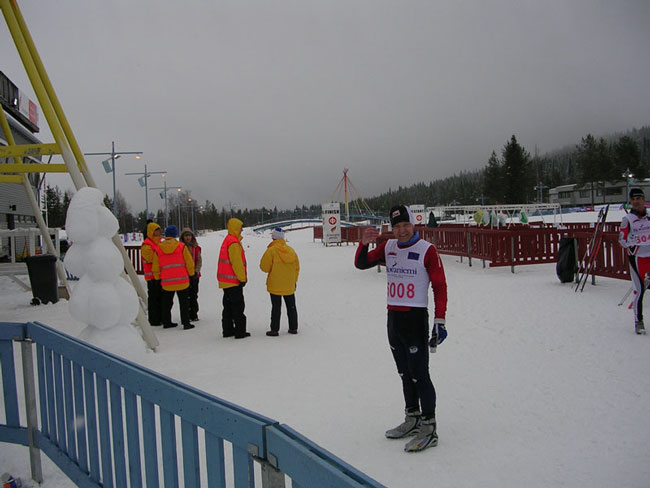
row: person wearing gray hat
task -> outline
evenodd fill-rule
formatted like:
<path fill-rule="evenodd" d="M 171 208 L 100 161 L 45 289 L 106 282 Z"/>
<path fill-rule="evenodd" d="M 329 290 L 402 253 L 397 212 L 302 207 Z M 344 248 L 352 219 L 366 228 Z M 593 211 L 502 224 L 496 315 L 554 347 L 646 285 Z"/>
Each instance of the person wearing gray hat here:
<path fill-rule="evenodd" d="M 630 212 L 623 217 L 620 227 L 619 242 L 626 250 L 629 260 L 630 274 L 635 291 L 633 302 L 633 307 L 635 323 L 635 333 L 640 334 L 646 334 L 643 318 L 643 300 L 645 291 L 650 284 L 650 229 L 650 217 L 646 209 L 644 191 L 640 188 L 632 188 L 629 193 L 629 199 L 631 207 Z"/>
<path fill-rule="evenodd" d="M 436 416 L 436 392 L 429 373 L 429 351 L 434 352 L 447 336 L 445 322 L 447 299 L 447 287 L 443 266 L 436 249 L 432 244 L 421 239 L 415 229 L 412 213 L 407 206 L 399 205 L 391 208 L 389 215 L 394 237 L 378 244 L 375 249 L 369 252 L 369 244 L 378 238 L 378 229 L 369 226 L 363 233 L 355 258 L 355 266 L 359 269 L 368 269 L 380 264 L 386 265 L 387 287 L 387 307 L 388 311 L 387 330 L 389 343 L 398 372 L 401 378 L 405 405 L 405 421 L 396 427 L 384 432 L 388 439 L 399 439 L 415 435 L 403 448 L 408 452 L 420 451 L 438 444 Z M 432 333 L 429 339 L 428 290 L 430 284 L 433 291 L 435 310 Z"/>

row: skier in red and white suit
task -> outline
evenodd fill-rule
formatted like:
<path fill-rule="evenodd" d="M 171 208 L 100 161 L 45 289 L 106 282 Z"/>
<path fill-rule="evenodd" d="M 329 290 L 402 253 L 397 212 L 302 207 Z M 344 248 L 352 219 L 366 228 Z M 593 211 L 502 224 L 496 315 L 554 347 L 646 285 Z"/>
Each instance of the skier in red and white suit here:
<path fill-rule="evenodd" d="M 445 320 L 447 300 L 447 286 L 443 267 L 436 249 L 432 244 L 421 239 L 414 229 L 413 218 L 409 209 L 402 205 L 391 208 L 390 217 L 395 238 L 381 243 L 372 251 L 368 251 L 368 244 L 376 240 L 379 231 L 373 227 L 365 230 L 355 257 L 355 266 L 360 269 L 369 269 L 381 263 L 386 265 L 387 285 L 387 306 L 388 312 L 387 329 L 389 344 L 402 382 L 406 415 L 405 422 L 385 433 L 386 437 L 393 439 L 416 435 L 404 448 L 409 452 L 420 451 L 437 444 L 436 420 L 435 416 L 436 394 L 429 372 L 429 347 L 433 352 L 446 336 Z M 430 282 L 433 290 L 435 309 L 432 336 L 429 340 L 428 290 Z"/>
<path fill-rule="evenodd" d="M 632 210 L 623 217 L 620 227 L 619 242 L 627 251 L 630 268 L 630 273 L 635 292 L 633 306 L 635 321 L 635 330 L 637 334 L 645 334 L 643 318 L 643 299 L 645 291 L 649 284 L 650 260 L 650 218 L 645 207 L 645 197 L 643 191 L 639 188 L 632 188 L 629 197 Z"/>

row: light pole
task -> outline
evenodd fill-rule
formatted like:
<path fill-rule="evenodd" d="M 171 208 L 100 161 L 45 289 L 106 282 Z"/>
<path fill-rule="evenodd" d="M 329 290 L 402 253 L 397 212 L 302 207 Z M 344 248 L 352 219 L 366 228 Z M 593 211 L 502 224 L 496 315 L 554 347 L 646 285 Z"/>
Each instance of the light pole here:
<path fill-rule="evenodd" d="M 164 199 L 165 209 L 165 227 L 169 226 L 168 219 L 168 208 L 167 191 L 170 190 L 175 189 L 179 192 L 183 187 L 168 187 L 166 183 L 166 179 L 165 178 L 163 187 L 159 187 L 151 188 L 153 190 L 164 190 L 160 192 L 160 198 Z"/>
<path fill-rule="evenodd" d="M 630 178 L 631 180 L 634 176 L 630 171 L 629 166 L 622 175 L 622 177 L 624 177 L 626 181 L 626 189 L 625 202 L 630 199 L 628 198 L 629 192 L 629 186 Z"/>
<path fill-rule="evenodd" d="M 116 193 L 116 185 L 115 162 L 121 155 L 130 154 L 136 154 L 136 159 L 140 159 L 140 155 L 144 153 L 137 151 L 125 151 L 115 152 L 115 144 L 113 140 L 110 153 L 103 152 L 85 153 L 83 155 L 107 155 L 111 156 L 110 158 L 102 161 L 102 165 L 107 173 L 112 172 L 113 194 L 113 213 L 116 218 L 117 216 Z"/>
<path fill-rule="evenodd" d="M 191 213 L 191 228 L 193 232 L 195 231 L 194 224 L 194 204 L 191 198 L 189 198 L 188 201 L 189 205 L 190 203 Z"/>
<path fill-rule="evenodd" d="M 125 175 L 144 175 L 137 179 L 140 185 L 140 186 L 145 188 L 145 218 L 147 219 L 149 218 L 148 203 L 148 177 L 153 174 L 166 174 L 166 171 L 156 171 L 152 172 L 147 170 L 147 165 L 145 164 L 143 173 L 125 173 Z"/>
<path fill-rule="evenodd" d="M 534 191 L 535 189 L 538 193 L 538 203 L 543 203 L 543 190 L 547 188 L 549 188 L 543 184 L 544 183 L 540 181 L 538 185 L 534 187 Z"/>

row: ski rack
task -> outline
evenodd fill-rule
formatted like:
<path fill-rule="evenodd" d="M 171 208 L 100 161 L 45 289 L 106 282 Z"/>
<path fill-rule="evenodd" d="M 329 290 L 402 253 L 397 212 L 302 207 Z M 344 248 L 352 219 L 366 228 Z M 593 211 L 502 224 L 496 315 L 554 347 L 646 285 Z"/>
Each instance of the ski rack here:
<path fill-rule="evenodd" d="M 14 164 L 0 164 L 0 182 L 23 184 L 30 199 L 40 230 L 49 252 L 58 257 L 28 180 L 27 173 L 54 172 L 69 173 L 77 191 L 85 187 L 97 188 L 95 181 L 87 166 L 83 155 L 61 106 L 18 6 L 16 0 L 0 0 L 0 7 L 10 33 L 42 110 L 55 143 L 47 144 L 16 145 L 3 110 L 1 110 L 0 122 L 7 138 L 8 145 L 0 148 L 0 158 L 13 158 Z M 155 350 L 159 343 L 149 324 L 142 304 L 147 302 L 147 294 L 130 260 L 117 233 L 112 239 L 122 256 L 125 270 L 139 297 L 139 311 L 136 322 L 142 332 L 144 340 L 151 349 Z M 47 155 L 61 155 L 64 164 L 24 164 L 23 157 L 40 157 Z M 70 293 L 70 289 L 65 276 L 65 270 L 61 264 L 57 264 L 57 274 Z"/>
<path fill-rule="evenodd" d="M 559 212 L 561 224 L 562 222 L 561 206 L 557 203 L 541 203 L 537 204 L 519 204 L 497 205 L 452 205 L 427 207 L 426 210 L 427 215 L 432 212 L 438 218 L 447 214 L 454 215 L 455 220 L 459 220 L 460 216 L 460 223 L 470 226 L 473 222 L 473 216 L 478 211 L 500 214 L 506 214 L 508 219 L 505 225 L 507 227 L 512 225 L 512 220 L 518 219 L 518 214 L 525 212 L 528 218 L 538 215 L 544 220 L 544 211 L 553 213 L 553 223 L 556 224 L 556 217 Z M 490 227 L 496 226 L 492 219 L 490 219 Z"/>
<path fill-rule="evenodd" d="M 586 250 L 578 274 L 575 291 L 583 291 L 589 276 L 592 272 L 595 266 L 596 259 L 601 249 L 603 229 L 606 221 L 609 207 L 609 203 L 600 209 L 592 238 L 589 245 Z"/>

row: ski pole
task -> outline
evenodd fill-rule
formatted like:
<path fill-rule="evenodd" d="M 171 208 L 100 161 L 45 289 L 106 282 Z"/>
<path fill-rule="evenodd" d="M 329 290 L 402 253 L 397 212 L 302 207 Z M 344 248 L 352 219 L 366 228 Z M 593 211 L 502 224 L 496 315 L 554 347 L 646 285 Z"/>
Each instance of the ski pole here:
<path fill-rule="evenodd" d="M 627 298 L 632 292 L 634 288 L 632 285 L 625 294 L 621 300 L 618 304 L 618 306 L 622 306 L 625 301 Z"/>

